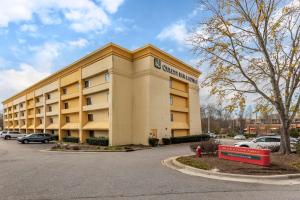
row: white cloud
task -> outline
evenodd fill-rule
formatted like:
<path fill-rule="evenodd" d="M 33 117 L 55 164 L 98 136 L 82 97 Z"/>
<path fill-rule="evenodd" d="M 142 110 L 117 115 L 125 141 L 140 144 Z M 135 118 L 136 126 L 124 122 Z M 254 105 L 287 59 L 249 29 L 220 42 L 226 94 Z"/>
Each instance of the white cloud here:
<path fill-rule="evenodd" d="M 50 73 L 37 70 L 33 67 L 27 64 L 23 63 L 16 69 L 0 69 L 1 78 L 0 81 L 0 99 L 3 100 L 17 93 L 28 87 L 34 83 L 44 78 L 49 75 L 49 74 Z"/>
<path fill-rule="evenodd" d="M 175 41 L 180 44 L 182 45 L 186 45 L 187 41 L 186 41 L 189 36 L 185 21 L 181 20 L 177 22 L 166 27 L 158 34 L 157 38 L 160 40 L 170 40 Z"/>
<path fill-rule="evenodd" d="M 39 29 L 38 28 L 36 25 L 32 24 L 23 24 L 22 26 L 21 24 L 20 30 L 24 32 L 35 32 Z"/>
<path fill-rule="evenodd" d="M 124 1 L 125 0 L 100 0 L 101 4 L 103 5 L 104 9 L 110 13 L 114 13 L 117 12 L 117 11 L 120 6 Z"/>
<path fill-rule="evenodd" d="M 68 44 L 72 47 L 78 48 L 82 48 L 88 45 L 89 42 L 87 40 L 83 38 L 79 38 L 79 39 L 73 41 L 69 41 Z"/>
<path fill-rule="evenodd" d="M 33 5 L 31 1 L 19 0 L 10 0 L 8 1 L 1 1 L 0 12 L 0 27 L 6 27 L 9 23 L 13 21 L 17 22 L 23 20 L 30 20 L 32 17 L 32 13 Z"/>
<path fill-rule="evenodd" d="M 39 18 L 43 24 L 48 25 L 57 25 L 62 23 L 62 20 L 59 14 L 60 13 L 55 12 L 55 10 L 53 9 L 45 8 L 43 9 L 42 9 L 38 11 L 37 12 L 37 13 L 39 17 Z"/>
<path fill-rule="evenodd" d="M 110 22 L 109 18 L 102 8 L 98 7 L 93 3 L 90 4 L 84 8 L 76 9 L 72 9 L 64 13 L 66 19 L 72 22 L 70 27 L 74 30 L 78 32 L 82 32 L 95 31 L 102 29 L 105 26 L 110 24 Z"/>
<path fill-rule="evenodd" d="M 63 16 L 70 24 L 70 28 L 78 32 L 98 31 L 102 29 L 106 26 L 110 25 L 110 20 L 108 14 L 104 10 L 111 14 L 115 13 L 123 2 L 123 0 L 111 0 L 109 1 L 105 0 L 101 0 L 101 3 L 96 3 L 92 0 L 62 0 L 58 1 L 54 0 L 10 0 L 8 1 L 1 1 L 0 6 L 0 27 L 7 27 L 9 23 L 16 22 L 23 22 L 32 20 L 34 13 L 40 19 L 43 24 L 57 24 L 61 23 Z"/>
<path fill-rule="evenodd" d="M 15 68 L 10 68 L 11 64 L 7 62 L 3 59 L 0 63 L 0 72 L 1 76 L 0 83 L 0 99 L 3 100 L 19 92 L 40 80 L 51 74 L 52 69 L 55 61 L 58 57 L 62 48 L 64 45 L 61 43 L 52 42 L 47 42 L 40 46 L 29 46 L 28 49 L 32 54 L 31 61 L 30 59 L 30 64 L 24 62 L 20 64 Z"/>
<path fill-rule="evenodd" d="M 59 56 L 62 49 L 64 45 L 63 43 L 53 42 L 47 42 L 40 46 L 37 46 L 29 47 L 29 50 L 33 52 L 32 61 L 32 65 L 36 67 L 35 68 L 48 72 L 50 72 L 52 67 L 54 66 L 54 63 Z"/>

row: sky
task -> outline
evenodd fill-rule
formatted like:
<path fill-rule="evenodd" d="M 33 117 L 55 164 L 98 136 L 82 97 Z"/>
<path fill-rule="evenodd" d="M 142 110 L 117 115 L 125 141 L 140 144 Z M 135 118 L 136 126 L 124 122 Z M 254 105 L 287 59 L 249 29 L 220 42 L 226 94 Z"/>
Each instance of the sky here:
<path fill-rule="evenodd" d="M 0 102 L 45 77 L 110 42 L 115 43 L 123 47 L 133 50 L 150 43 L 191 65 L 196 67 L 197 59 L 187 44 L 189 33 L 205 15 L 202 11 L 198 1 L 194 0 L 74 0 L 0 0 L 0 75 Z"/>

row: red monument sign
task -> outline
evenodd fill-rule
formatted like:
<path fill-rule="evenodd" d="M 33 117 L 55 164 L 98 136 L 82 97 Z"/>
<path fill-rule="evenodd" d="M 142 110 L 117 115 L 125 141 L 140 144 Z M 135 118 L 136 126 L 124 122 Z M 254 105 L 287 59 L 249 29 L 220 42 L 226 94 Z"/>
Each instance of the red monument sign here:
<path fill-rule="evenodd" d="M 243 147 L 238 147 L 222 145 L 218 145 L 218 156 L 220 159 L 224 159 L 228 160 L 241 162 L 259 165 L 264 166 L 269 166 L 270 164 L 270 150 L 264 149 L 258 149 Z"/>

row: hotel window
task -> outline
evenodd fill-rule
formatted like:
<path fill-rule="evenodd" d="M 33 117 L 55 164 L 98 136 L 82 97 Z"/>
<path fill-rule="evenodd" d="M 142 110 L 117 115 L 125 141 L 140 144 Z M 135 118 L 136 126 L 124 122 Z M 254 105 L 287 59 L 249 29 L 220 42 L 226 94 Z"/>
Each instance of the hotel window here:
<path fill-rule="evenodd" d="M 37 104 L 38 102 L 39 104 L 40 100 L 37 96 L 36 101 Z"/>
<path fill-rule="evenodd" d="M 173 81 L 171 80 L 169 80 L 169 87 L 172 88 L 172 85 Z"/>
<path fill-rule="evenodd" d="M 84 83 L 85 88 L 91 87 L 90 86 L 90 81 L 89 80 L 85 80 Z"/>
<path fill-rule="evenodd" d="M 108 82 L 110 78 L 108 71 L 106 74 L 105 72 L 105 82 Z"/>
<path fill-rule="evenodd" d="M 92 105 L 92 101 L 91 97 L 87 97 L 86 100 L 86 105 Z"/>
<path fill-rule="evenodd" d="M 70 123 L 70 117 L 68 116 L 66 116 L 65 121 L 66 119 L 66 123 Z"/>
<path fill-rule="evenodd" d="M 47 94 L 47 99 L 51 99 L 51 95 L 49 94 Z"/>
<path fill-rule="evenodd" d="M 43 123 L 42 119 L 39 119 L 39 123 L 42 124 L 43 124 Z"/>
<path fill-rule="evenodd" d="M 14 104 L 13 109 L 16 109 L 18 107 L 15 105 Z"/>
<path fill-rule="evenodd" d="M 51 118 L 49 120 L 51 125 L 52 123 L 53 125 L 53 118 Z"/>
<path fill-rule="evenodd" d="M 67 94 L 67 89 L 65 88 L 63 88 L 62 92 L 63 90 L 63 94 Z"/>
<path fill-rule="evenodd" d="M 24 116 L 24 112 L 21 112 L 21 116 Z"/>
<path fill-rule="evenodd" d="M 55 131 L 53 130 L 51 130 L 51 134 L 55 134 Z"/>
<path fill-rule="evenodd" d="M 172 112 L 170 115 L 171 122 L 173 122 L 174 121 L 174 117 Z"/>
<path fill-rule="evenodd" d="M 88 121 L 91 121 L 89 122 L 93 121 L 93 114 L 88 114 Z"/>
<path fill-rule="evenodd" d="M 52 112 L 52 106 L 49 106 L 48 109 L 49 112 Z"/>
<path fill-rule="evenodd" d="M 65 102 L 64 105 L 64 109 L 68 109 L 69 107 L 69 106 L 68 102 Z"/>
<path fill-rule="evenodd" d="M 89 136 L 90 138 L 94 138 L 95 137 L 94 132 L 95 131 L 91 130 L 89 132 Z"/>
<path fill-rule="evenodd" d="M 173 97 L 174 96 L 170 95 L 170 105 L 173 105 Z"/>
<path fill-rule="evenodd" d="M 18 115 L 19 114 L 15 113 L 15 117 L 18 117 Z"/>
<path fill-rule="evenodd" d="M 20 108 L 23 108 L 23 104 L 20 104 Z"/>
<path fill-rule="evenodd" d="M 38 115 L 39 114 L 41 113 L 41 109 L 39 107 L 37 110 Z"/>

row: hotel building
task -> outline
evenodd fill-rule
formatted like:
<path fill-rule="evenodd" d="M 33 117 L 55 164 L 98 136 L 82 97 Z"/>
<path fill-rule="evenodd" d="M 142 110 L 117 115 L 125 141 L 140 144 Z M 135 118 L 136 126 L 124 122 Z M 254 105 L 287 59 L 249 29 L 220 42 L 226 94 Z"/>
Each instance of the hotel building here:
<path fill-rule="evenodd" d="M 16 130 L 23 133 L 44 132 L 58 135 L 60 140 L 67 136 L 78 137 L 81 143 L 85 143 L 87 138 L 104 136 L 109 138 L 109 145 L 138 144 L 148 144 L 148 137 L 154 137 L 159 138 L 184 136 L 188 135 L 201 134 L 201 127 L 199 97 L 199 87 L 197 81 L 200 75 L 199 71 L 157 48 L 151 45 L 140 48 L 134 51 L 130 51 L 111 43 L 95 51 L 15 95 L 3 101 L 4 113 L 4 130 Z"/>

